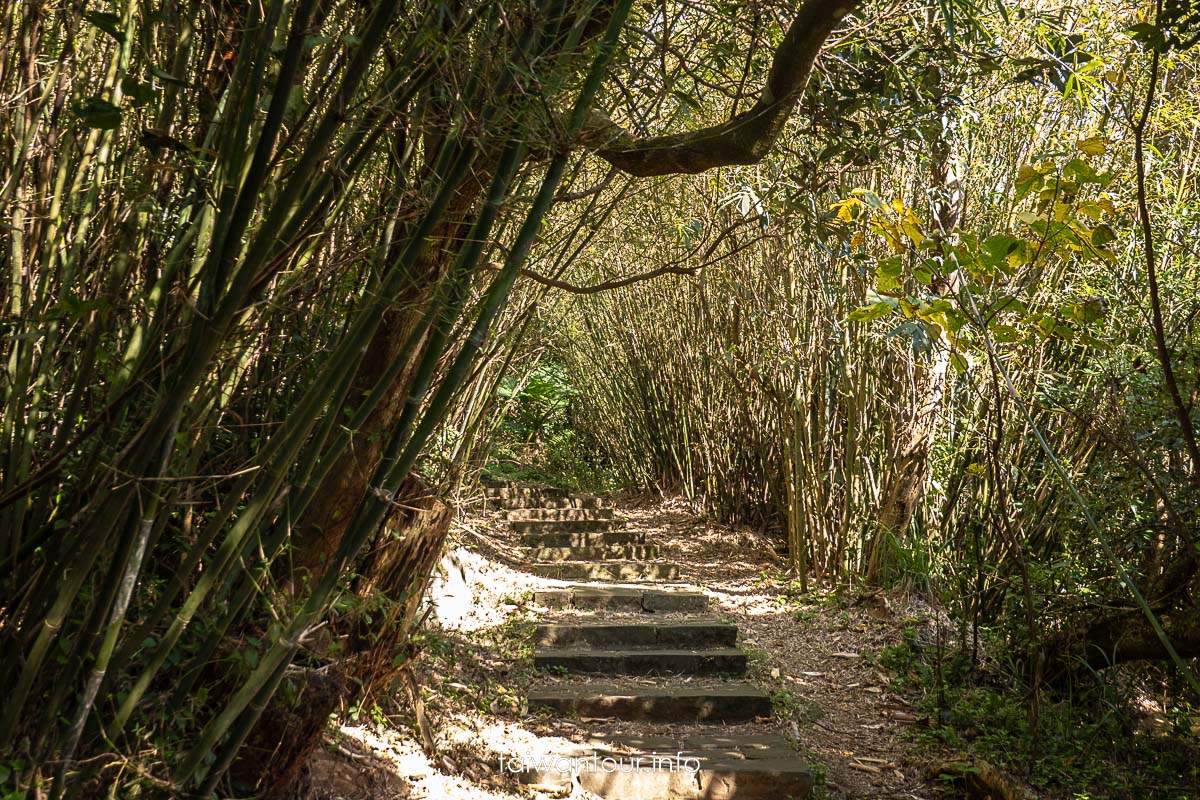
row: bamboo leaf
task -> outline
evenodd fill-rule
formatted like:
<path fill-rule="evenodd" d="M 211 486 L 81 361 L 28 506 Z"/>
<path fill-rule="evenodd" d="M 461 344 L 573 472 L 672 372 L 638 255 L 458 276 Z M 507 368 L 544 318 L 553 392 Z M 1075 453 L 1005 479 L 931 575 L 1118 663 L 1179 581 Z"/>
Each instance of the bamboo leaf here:
<path fill-rule="evenodd" d="M 119 43 L 124 44 L 125 36 L 120 16 L 112 13 L 90 10 L 83 13 L 84 19 L 111 37 Z"/>
<path fill-rule="evenodd" d="M 98 97 L 89 97 L 76 105 L 74 112 L 87 127 L 109 130 L 117 128 L 121 121 L 121 110 L 111 103 Z"/>

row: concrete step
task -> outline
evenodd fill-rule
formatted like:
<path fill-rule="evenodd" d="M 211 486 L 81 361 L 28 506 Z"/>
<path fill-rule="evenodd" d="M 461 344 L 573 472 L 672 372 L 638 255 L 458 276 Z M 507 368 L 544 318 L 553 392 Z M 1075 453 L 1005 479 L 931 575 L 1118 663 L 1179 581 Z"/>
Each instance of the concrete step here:
<path fill-rule="evenodd" d="M 597 510 L 609 508 L 609 502 L 601 498 L 591 497 L 561 497 L 523 498 L 525 497 L 490 498 L 490 503 L 495 507 L 507 510 L 558 509 Z"/>
<path fill-rule="evenodd" d="M 535 487 L 508 485 L 497 485 L 483 487 L 485 497 L 501 499 L 559 499 L 570 496 L 566 491 L 547 487 Z"/>
<path fill-rule="evenodd" d="M 596 508 L 607 507 L 612 504 L 606 499 L 587 495 L 574 494 L 552 488 L 518 487 L 484 487 L 485 498 L 504 508 Z"/>
<path fill-rule="evenodd" d="M 556 521 L 589 520 L 613 520 L 614 512 L 613 508 L 522 508 L 503 511 L 503 519 L 510 521 L 531 521 L 535 520 Z"/>
<path fill-rule="evenodd" d="M 735 648 L 685 649 L 611 649 L 572 647 L 568 648 L 546 648 L 535 650 L 533 657 L 534 668 L 542 670 L 619 675 L 741 675 L 746 672 L 747 654 Z"/>
<path fill-rule="evenodd" d="M 701 592 L 677 590 L 661 590 L 619 587 L 594 587 L 579 586 L 562 589 L 534 592 L 534 602 L 547 608 L 562 609 L 661 612 L 702 612 L 708 610 L 709 598 Z"/>
<path fill-rule="evenodd" d="M 626 581 L 659 580 L 677 580 L 679 575 L 678 567 L 673 564 L 660 564 L 629 561 L 589 562 L 563 562 L 531 564 L 531 572 L 539 577 L 561 580 Z"/>
<path fill-rule="evenodd" d="M 610 800 L 803 800 L 810 797 L 815 781 L 810 768 L 797 757 L 745 760 L 720 756 L 620 755 L 599 752 L 595 754 L 580 753 L 573 759 L 542 759 L 516 775 L 520 783 L 558 792 L 571 791 L 576 780 L 585 793 Z"/>
<path fill-rule="evenodd" d="M 710 619 L 690 619 L 641 622 L 583 621 L 576 623 L 552 623 L 539 625 L 535 632 L 535 643 L 540 646 L 572 647 L 577 646 L 631 648 L 693 649 L 716 648 L 731 648 L 736 646 L 738 629 L 736 624 Z"/>
<path fill-rule="evenodd" d="M 529 710 L 549 709 L 561 714 L 593 718 L 610 718 L 633 721 L 646 721 L 728 723 L 749 721 L 772 716 L 773 709 L 770 697 L 766 692 L 752 685 L 738 682 L 708 688 L 675 686 L 665 687 L 630 684 L 600 684 L 589 682 L 551 685 L 531 688 L 527 695 Z"/>
<path fill-rule="evenodd" d="M 793 744 L 780 734 L 708 734 L 692 735 L 682 733 L 677 735 L 611 734 L 591 735 L 586 743 L 586 747 L 607 751 L 694 755 L 723 756 L 744 759 L 772 759 L 796 757 L 797 751 Z"/>
<path fill-rule="evenodd" d="M 533 547 L 594 547 L 610 545 L 642 544 L 645 540 L 645 533 L 640 531 L 622 530 L 592 532 L 531 532 L 524 535 L 521 540 L 523 545 Z"/>
<path fill-rule="evenodd" d="M 530 560 L 543 561 L 586 561 L 621 560 L 654 560 L 660 556 L 658 545 L 631 545 L 609 545 L 594 547 L 532 547 L 526 549 L 525 554 Z"/>
<path fill-rule="evenodd" d="M 626 526 L 625 520 L 605 519 L 583 519 L 581 520 L 517 520 L 509 522 L 510 529 L 518 533 L 539 534 L 566 533 L 599 532 L 619 530 Z"/>
<path fill-rule="evenodd" d="M 634 736 L 594 737 L 587 743 L 566 747 L 549 757 L 511 769 L 522 783 L 569 791 L 576 779 L 583 789 L 599 797 L 627 800 L 776 800 L 809 797 L 815 782 L 808 766 L 800 759 L 794 747 L 780 735 L 698 736 Z"/>

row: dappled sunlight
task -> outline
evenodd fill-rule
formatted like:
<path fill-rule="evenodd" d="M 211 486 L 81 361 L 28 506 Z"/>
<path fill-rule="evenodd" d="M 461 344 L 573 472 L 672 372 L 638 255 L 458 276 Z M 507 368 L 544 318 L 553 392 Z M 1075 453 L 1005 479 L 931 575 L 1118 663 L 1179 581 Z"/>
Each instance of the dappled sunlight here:
<path fill-rule="evenodd" d="M 618 509 L 618 515 L 646 534 L 694 585 L 706 589 L 715 603 L 706 616 L 735 621 L 741 629 L 740 646 L 750 654 L 748 679 L 770 690 L 776 698 L 777 719 L 708 725 L 714 736 L 747 737 L 775 730 L 797 744 L 802 754 L 823 765 L 830 789 L 854 795 L 905 790 L 920 798 L 920 771 L 910 764 L 906 728 L 919 720 L 905 701 L 888 690 L 888 678 L 874 663 L 880 649 L 896 641 L 898 618 L 890 611 L 904 599 L 847 606 L 833 595 L 791 595 L 768 539 L 758 534 L 715 524 L 691 512 L 678 500 Z M 544 622 L 569 622 L 593 616 L 577 609 L 544 609 L 531 602 L 532 592 L 560 583 L 523 573 L 514 535 L 497 515 L 488 512 L 462 515 L 428 598 L 438 610 L 430 620 L 426 654 L 417 665 L 438 747 L 438 757 L 428 760 L 404 725 L 343 728 L 370 751 L 386 754 L 396 775 L 405 776 L 417 797 L 508 797 L 523 791 L 500 767 L 504 759 L 583 752 L 607 741 L 619 753 L 628 737 L 669 740 L 695 729 L 690 724 L 577 718 L 528 713 L 522 700 L 535 675 L 528 665 L 528 640 L 534 614 Z M 715 688 L 725 685 L 724 678 L 695 676 L 673 678 L 628 676 L 626 686 Z M 541 686 L 568 685 L 571 679 L 550 673 L 535 676 Z M 661 612 L 654 619 L 688 619 L 683 612 Z M 701 576 L 719 571 L 720 580 L 704 581 Z M 622 613 L 607 612 L 609 620 L 627 619 Z M 905 625 L 919 619 L 908 614 Z"/>

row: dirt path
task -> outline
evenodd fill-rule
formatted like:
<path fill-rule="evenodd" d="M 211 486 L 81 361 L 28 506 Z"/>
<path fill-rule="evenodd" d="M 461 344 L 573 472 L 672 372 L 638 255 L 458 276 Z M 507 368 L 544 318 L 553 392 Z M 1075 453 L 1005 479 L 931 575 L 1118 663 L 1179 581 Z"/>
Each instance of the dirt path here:
<path fill-rule="evenodd" d="M 432 594 L 437 603 L 418 670 L 438 747 L 433 760 L 423 754 L 413 733 L 402 689 L 393 708 L 365 709 L 341 728 L 310 765 L 310 798 L 496 798 L 531 797 L 501 768 L 503 759 L 559 749 L 594 733 L 596 722 L 528 714 L 522 699 L 533 676 L 529 657 L 532 620 L 546 611 L 531 603 L 532 591 L 562 584 L 527 574 L 516 539 L 493 511 L 462 514 L 455 528 L 451 550 Z M 748 679 L 776 694 L 776 728 L 793 740 L 825 778 L 816 797 L 935 798 L 938 791 L 922 782 L 922 761 L 913 754 L 912 729 L 918 723 L 905 700 L 889 691 L 887 674 L 876 665 L 881 649 L 901 641 L 904 628 L 925 626 L 931 615 L 926 607 L 900 607 L 879 597 L 853 606 L 822 596 L 799 598 L 789 587 L 768 541 L 751 531 L 736 531 L 704 521 L 676 500 L 618 508 L 617 515 L 645 532 L 680 569 L 680 578 L 710 593 L 713 611 L 740 624 L 742 647 L 751 654 Z M 621 732 L 655 734 L 662 729 L 624 722 Z M 533 797 L 562 795 L 532 792 Z"/>

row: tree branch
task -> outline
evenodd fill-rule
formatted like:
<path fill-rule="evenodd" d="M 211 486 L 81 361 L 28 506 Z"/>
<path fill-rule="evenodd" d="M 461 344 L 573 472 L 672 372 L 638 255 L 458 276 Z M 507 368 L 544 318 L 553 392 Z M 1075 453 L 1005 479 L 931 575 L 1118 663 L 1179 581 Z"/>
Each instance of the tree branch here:
<path fill-rule="evenodd" d="M 520 274 L 544 285 L 576 294 L 594 294 L 619 288 L 668 274 L 695 275 L 699 267 L 682 267 L 669 265 L 646 272 L 589 286 L 580 286 L 564 281 L 548 277 L 529 269 L 521 268 Z"/>
<path fill-rule="evenodd" d="M 1168 660 L 1170 655 L 1139 609 L 1095 622 L 1063 633 L 1048 648 L 1047 667 L 1052 682 L 1059 683 L 1084 675 L 1090 671 L 1100 671 L 1114 665 L 1137 660 Z M 1161 613 L 1159 618 L 1164 630 L 1180 656 L 1186 659 L 1200 656 L 1200 615 L 1196 606 Z"/>
<path fill-rule="evenodd" d="M 753 107 L 734 115 L 726 122 L 698 130 L 656 137 L 636 138 L 600 112 L 594 110 L 584 130 L 583 144 L 619 170 L 641 177 L 681 173 L 697 173 L 719 166 L 755 163 L 763 158 L 778 138 L 806 85 L 816 58 L 826 40 L 840 21 L 858 6 L 862 0 L 808 0 L 800 8 L 783 41 L 775 52 L 766 83 Z"/>
<path fill-rule="evenodd" d="M 681 260 L 641 273 L 586 286 L 581 286 L 558 279 L 549 277 L 528 268 L 521 268 L 520 274 L 546 286 L 581 295 L 595 294 L 620 288 L 668 274 L 675 274 L 693 276 L 702 269 L 720 262 L 763 240 L 766 236 L 760 236 L 737 245 L 728 252 L 716 258 L 711 257 L 720 243 L 741 227 L 750 224 L 754 220 L 741 220 L 723 230 L 705 250 L 701 262 L 693 266 L 680 266 Z M 495 264 L 487 264 L 489 269 L 498 270 L 499 266 Z"/>

